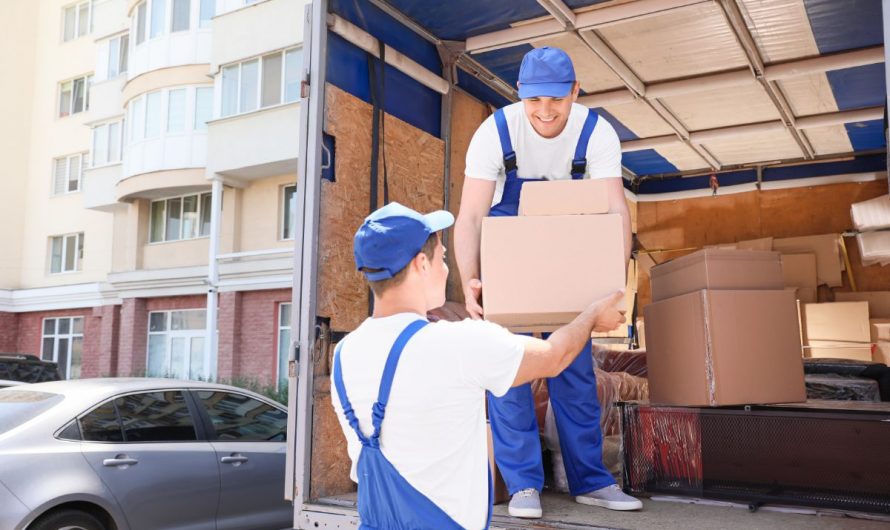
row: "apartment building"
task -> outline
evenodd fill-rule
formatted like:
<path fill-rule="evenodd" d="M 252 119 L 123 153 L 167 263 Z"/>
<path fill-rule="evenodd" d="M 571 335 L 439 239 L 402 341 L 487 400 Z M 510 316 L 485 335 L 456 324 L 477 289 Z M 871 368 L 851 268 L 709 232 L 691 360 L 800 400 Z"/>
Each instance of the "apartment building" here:
<path fill-rule="evenodd" d="M 0 103 L 0 137 L 8 152 L 0 181 L 7 205 L 0 213 L 0 232 L 6 250 L 0 257 L 0 351 L 28 353 L 59 362 L 65 377 L 163 375 L 181 378 L 249 379 L 266 385 L 283 379 L 289 343 L 299 106 L 304 0 L 11 0 L 0 5 L 0 18 L 10 21 L 0 54 L 10 73 Z"/>

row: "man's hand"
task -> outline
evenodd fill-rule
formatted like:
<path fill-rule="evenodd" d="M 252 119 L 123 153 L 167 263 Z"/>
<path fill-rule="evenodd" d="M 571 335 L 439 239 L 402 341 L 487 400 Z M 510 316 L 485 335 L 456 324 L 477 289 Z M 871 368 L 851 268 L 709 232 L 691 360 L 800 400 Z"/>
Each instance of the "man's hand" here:
<path fill-rule="evenodd" d="M 596 318 L 593 330 L 596 332 L 608 332 L 614 330 L 622 324 L 626 322 L 624 311 L 620 311 L 615 307 L 626 296 L 623 290 L 614 293 L 592 304 L 596 307 Z"/>
<path fill-rule="evenodd" d="M 464 286 L 464 295 L 466 308 L 472 319 L 483 319 L 483 309 L 480 302 L 481 301 L 482 283 L 479 279 L 471 278 Z"/>

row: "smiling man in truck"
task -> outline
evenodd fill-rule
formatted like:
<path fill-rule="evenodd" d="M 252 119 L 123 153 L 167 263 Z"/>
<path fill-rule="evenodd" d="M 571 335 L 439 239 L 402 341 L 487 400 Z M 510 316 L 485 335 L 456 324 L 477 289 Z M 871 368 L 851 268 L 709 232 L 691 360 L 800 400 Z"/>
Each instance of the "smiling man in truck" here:
<path fill-rule="evenodd" d="M 455 230 L 456 257 L 461 276 L 467 309 L 474 318 L 482 318 L 480 264 L 481 223 L 484 216 L 517 216 L 522 185 L 529 181 L 591 178 L 605 180 L 609 202 L 609 212 L 622 215 L 625 244 L 625 260 L 629 259 L 631 247 L 631 226 L 621 175 L 621 153 L 619 140 L 612 126 L 591 110 L 576 103 L 580 88 L 570 57 L 562 49 L 545 47 L 532 50 L 523 57 L 519 73 L 518 90 L 521 101 L 500 109 L 479 126 L 469 146 L 460 208 Z M 623 493 L 602 463 L 602 434 L 590 340 L 583 351 L 568 369 L 548 382 L 570 492 L 578 502 L 618 510 L 634 510 L 643 507 L 640 501 Z M 512 497 L 508 510 L 513 517 L 542 518 L 540 495 L 544 480 L 540 441 L 530 385 L 519 385 L 502 396 L 490 395 L 489 404 L 495 459 Z"/>
<path fill-rule="evenodd" d="M 496 324 L 469 319 L 459 322 L 427 322 L 426 313 L 444 304 L 448 269 L 438 232 L 453 224 L 453 216 L 444 210 L 424 215 L 394 202 L 369 215 L 354 237 L 354 254 L 357 267 L 366 277 L 374 294 L 374 314 L 338 344 L 334 358 L 332 400 L 344 433 L 352 466 L 352 479 L 358 483 L 358 508 L 362 529 L 486 529 L 491 513 L 491 479 L 489 475 L 484 393 L 503 395 L 508 389 L 538 378 L 555 376 L 571 363 L 588 341 L 592 330 L 604 331 L 616 328 L 625 318 L 614 306 L 624 297 L 620 292 L 592 304 L 569 324 L 554 332 L 547 341 L 512 334 Z"/>

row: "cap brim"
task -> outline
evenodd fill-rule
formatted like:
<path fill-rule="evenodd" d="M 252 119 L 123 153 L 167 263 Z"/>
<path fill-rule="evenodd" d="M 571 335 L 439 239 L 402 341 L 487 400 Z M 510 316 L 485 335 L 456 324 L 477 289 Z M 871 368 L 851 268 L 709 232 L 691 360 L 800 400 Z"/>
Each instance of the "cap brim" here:
<path fill-rule="evenodd" d="M 520 98 L 523 99 L 538 97 L 565 97 L 569 95 L 575 82 L 555 82 L 553 83 L 536 83 L 528 84 L 520 83 L 518 93 Z"/>
<path fill-rule="evenodd" d="M 426 214 L 423 216 L 427 224 L 434 233 L 445 229 L 453 225 L 455 220 L 453 215 L 449 211 L 439 210 Z"/>

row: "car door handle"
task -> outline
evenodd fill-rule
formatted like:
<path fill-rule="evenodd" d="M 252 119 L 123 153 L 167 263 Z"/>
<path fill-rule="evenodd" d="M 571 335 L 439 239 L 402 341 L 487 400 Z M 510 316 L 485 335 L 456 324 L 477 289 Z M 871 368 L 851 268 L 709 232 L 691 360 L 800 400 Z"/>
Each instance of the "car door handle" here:
<path fill-rule="evenodd" d="M 115 458 L 103 459 L 103 465 L 107 467 L 124 467 L 138 464 L 138 460 L 131 458 L 123 456 L 119 456 Z"/>
<path fill-rule="evenodd" d="M 244 456 L 240 455 L 233 455 L 231 456 L 225 456 L 220 459 L 220 463 L 229 464 L 240 465 L 240 464 L 248 462 L 248 458 Z"/>

